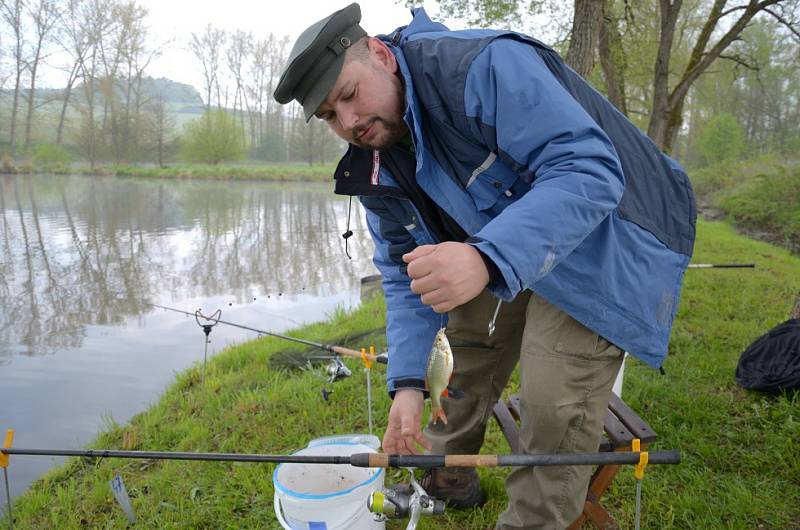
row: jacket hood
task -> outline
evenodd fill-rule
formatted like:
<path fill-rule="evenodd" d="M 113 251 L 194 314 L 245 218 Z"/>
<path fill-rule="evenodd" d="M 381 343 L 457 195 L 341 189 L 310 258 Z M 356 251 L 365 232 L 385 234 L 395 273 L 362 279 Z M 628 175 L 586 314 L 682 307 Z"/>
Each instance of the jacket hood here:
<path fill-rule="evenodd" d="M 415 7 L 410 10 L 413 17 L 411 23 L 405 26 L 401 26 L 393 31 L 387 40 L 391 40 L 392 44 L 397 45 L 403 45 L 407 39 L 413 35 L 421 33 L 427 33 L 449 31 L 449 28 L 442 24 L 431 20 L 423 7 Z"/>

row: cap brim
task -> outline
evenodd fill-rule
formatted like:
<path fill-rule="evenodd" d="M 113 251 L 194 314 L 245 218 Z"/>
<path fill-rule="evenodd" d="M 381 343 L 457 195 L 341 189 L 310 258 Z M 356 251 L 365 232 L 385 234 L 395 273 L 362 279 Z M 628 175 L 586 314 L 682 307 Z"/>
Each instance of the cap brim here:
<path fill-rule="evenodd" d="M 303 100 L 302 104 L 305 114 L 306 122 L 310 121 L 322 103 L 328 96 L 335 85 L 344 64 L 345 58 L 344 53 L 335 58 L 309 91 Z"/>

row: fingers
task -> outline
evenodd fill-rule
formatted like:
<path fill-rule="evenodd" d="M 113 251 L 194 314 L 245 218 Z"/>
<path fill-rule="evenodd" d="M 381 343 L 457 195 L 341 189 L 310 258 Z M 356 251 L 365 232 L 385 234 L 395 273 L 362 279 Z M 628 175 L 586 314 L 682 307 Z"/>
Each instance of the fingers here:
<path fill-rule="evenodd" d="M 414 438 L 414 439 L 418 445 L 429 451 L 432 450 L 432 444 L 424 435 L 421 430 L 418 430 Z"/>
<path fill-rule="evenodd" d="M 399 431 L 390 429 L 384 434 L 383 445 L 383 452 L 393 454 L 407 454 L 416 455 L 421 454 L 417 444 L 425 449 L 430 450 L 432 445 L 419 430 L 415 433 L 408 435 L 402 435 Z"/>
<path fill-rule="evenodd" d="M 423 295 L 431 292 L 441 287 L 440 283 L 434 275 L 430 274 L 421 278 L 412 279 L 410 286 L 411 291 L 417 294 Z"/>
<path fill-rule="evenodd" d="M 428 256 L 419 256 L 407 266 L 407 275 L 413 280 L 424 278 L 432 273 L 434 266 L 430 259 L 424 259 Z"/>
<path fill-rule="evenodd" d="M 410 263 L 416 259 L 424 256 L 429 254 L 435 250 L 436 245 L 422 245 L 417 247 L 411 252 L 405 254 L 401 257 L 405 263 Z"/>
<path fill-rule="evenodd" d="M 422 393 L 414 389 L 399 389 L 396 394 L 390 411 L 388 424 L 383 441 L 383 449 L 385 453 L 406 454 L 416 455 L 421 453 L 419 447 L 431 449 L 431 444 L 423 435 L 420 429 L 420 421 L 423 404 Z"/>
<path fill-rule="evenodd" d="M 448 311 L 455 307 L 453 297 L 448 295 L 446 290 L 442 289 L 438 289 L 434 291 L 423 295 L 420 298 L 422 303 L 431 307 L 436 313 L 443 313 Z"/>

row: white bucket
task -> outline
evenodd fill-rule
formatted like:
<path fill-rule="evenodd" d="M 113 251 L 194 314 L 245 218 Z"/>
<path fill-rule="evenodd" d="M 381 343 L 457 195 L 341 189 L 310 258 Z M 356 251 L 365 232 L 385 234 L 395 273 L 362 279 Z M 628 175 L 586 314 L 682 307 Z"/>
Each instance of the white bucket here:
<path fill-rule="evenodd" d="M 321 445 L 325 445 L 342 442 L 347 443 L 352 443 L 364 445 L 377 452 L 380 447 L 380 440 L 377 436 L 368 434 L 343 434 L 341 435 L 332 435 L 314 439 L 307 444 L 307 447 L 313 447 Z"/>
<path fill-rule="evenodd" d="M 385 473 L 383 469 L 354 467 L 346 464 L 302 464 L 290 463 L 277 466 L 273 475 L 275 513 L 280 525 L 287 530 L 381 530 L 385 528 L 384 522 L 376 522 L 367 508 L 367 499 L 371 493 L 383 487 Z M 357 453 L 376 452 L 372 448 L 362 444 L 338 441 L 317 445 L 300 450 L 294 455 L 345 456 Z"/>

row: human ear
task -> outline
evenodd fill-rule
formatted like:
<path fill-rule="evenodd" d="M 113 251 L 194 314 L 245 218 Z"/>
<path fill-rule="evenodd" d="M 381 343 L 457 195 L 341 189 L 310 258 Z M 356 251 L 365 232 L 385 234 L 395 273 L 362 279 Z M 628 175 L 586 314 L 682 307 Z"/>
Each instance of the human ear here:
<path fill-rule="evenodd" d="M 384 69 L 393 74 L 397 72 L 398 67 L 396 59 L 394 55 L 385 43 L 379 39 L 375 38 L 370 38 L 368 42 L 368 47 L 371 55 Z"/>

